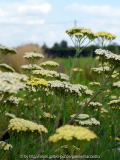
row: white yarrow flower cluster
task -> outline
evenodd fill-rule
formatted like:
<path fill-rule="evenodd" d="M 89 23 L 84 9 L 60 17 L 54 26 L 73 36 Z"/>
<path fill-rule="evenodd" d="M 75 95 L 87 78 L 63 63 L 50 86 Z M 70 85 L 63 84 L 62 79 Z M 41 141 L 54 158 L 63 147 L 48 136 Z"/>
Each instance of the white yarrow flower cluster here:
<path fill-rule="evenodd" d="M 44 56 L 42 54 L 33 52 L 26 52 L 24 56 L 23 57 L 29 60 L 36 60 L 34 59 L 38 60 L 42 58 L 44 58 Z"/>
<path fill-rule="evenodd" d="M 1 54 L 6 55 L 10 53 L 11 54 L 17 54 L 17 51 L 15 49 L 8 47 L 4 46 L 0 46 L 0 53 L 3 53 Z"/>
<path fill-rule="evenodd" d="M 26 65 L 22 65 L 21 68 L 25 70 L 32 70 L 30 69 L 37 70 L 42 70 L 43 68 L 35 64 L 31 65 L 33 64 L 30 64 Z"/>
<path fill-rule="evenodd" d="M 96 48 L 95 53 L 104 59 L 106 60 L 104 61 L 107 61 L 114 65 L 119 65 L 120 63 L 120 55 L 115 54 L 107 50 L 97 49 Z"/>
<path fill-rule="evenodd" d="M 45 77 L 43 76 L 50 77 L 54 77 L 58 74 L 57 73 L 56 71 L 42 70 L 34 70 L 33 69 L 32 74 L 37 75 L 39 75 Z"/>
<path fill-rule="evenodd" d="M 101 107 L 103 105 L 101 103 L 97 102 L 90 102 L 88 106 L 91 107 Z"/>
<path fill-rule="evenodd" d="M 61 77 L 61 80 L 67 80 L 68 81 L 69 80 L 69 76 L 63 73 L 56 73 L 58 74 L 54 77 L 60 78 L 58 77 Z"/>
<path fill-rule="evenodd" d="M 9 102 L 13 103 L 14 105 L 18 105 L 19 103 L 19 99 L 17 97 L 11 96 L 9 97 L 5 100 L 4 99 L 4 103 Z"/>
<path fill-rule="evenodd" d="M 24 90 L 26 86 L 24 83 L 20 82 L 20 80 L 16 78 L 15 77 L 14 73 L 13 73 L 4 72 L 0 74 L 0 92 L 3 93 L 7 92 L 10 93 L 16 93 L 21 89 L 23 89 Z M 19 77 L 20 79 L 22 78 L 20 77 Z"/>
<path fill-rule="evenodd" d="M 103 72 L 108 73 L 110 70 L 108 66 L 103 66 L 105 67 L 92 68 L 91 67 L 91 72 L 99 73 L 103 73 L 101 72 L 105 71 Z"/>
<path fill-rule="evenodd" d="M 2 71 L 15 72 L 15 70 L 11 67 L 9 65 L 5 64 L 1 63 L 3 64 L 0 64 L 0 68 Z"/>
<path fill-rule="evenodd" d="M 84 119 L 89 118 L 89 115 L 87 114 L 80 114 L 75 118 Z M 69 117 L 73 118 L 76 114 L 73 114 Z"/>
<path fill-rule="evenodd" d="M 118 87 L 120 87 L 120 81 L 116 82 L 115 83 L 114 81 L 113 86 Z"/>
<path fill-rule="evenodd" d="M 74 120 L 79 122 L 79 124 L 84 125 L 101 125 L 99 124 L 101 123 L 94 118 L 90 118 L 90 119 L 82 121 L 76 120 Z"/>
<path fill-rule="evenodd" d="M 120 105 L 120 99 L 116 100 L 113 100 L 108 103 L 110 106 L 114 106 L 112 105 L 116 106 L 114 105 Z"/>
<path fill-rule="evenodd" d="M 95 124 L 96 125 L 100 125 L 100 122 L 98 121 L 94 118 L 90 118 L 88 114 L 82 114 L 78 115 L 75 119 L 75 121 L 79 123 L 81 125 L 91 125 Z M 70 116 L 71 118 L 75 116 L 77 114 L 74 114 Z M 83 119 L 88 119 L 86 120 Z"/>
<path fill-rule="evenodd" d="M 7 112 L 5 112 L 5 116 L 9 116 L 11 118 L 17 118 L 15 115 Z"/>
<path fill-rule="evenodd" d="M 58 80 L 54 81 L 47 81 L 49 85 L 50 83 L 50 88 L 54 89 L 54 92 L 56 88 L 58 92 L 59 90 L 63 89 L 61 90 L 65 93 L 63 94 L 73 93 L 78 94 L 76 95 L 81 96 L 81 94 L 79 88 L 74 85 L 73 85 L 68 82 L 62 82 Z M 59 92 L 62 94 L 64 93 Z"/>

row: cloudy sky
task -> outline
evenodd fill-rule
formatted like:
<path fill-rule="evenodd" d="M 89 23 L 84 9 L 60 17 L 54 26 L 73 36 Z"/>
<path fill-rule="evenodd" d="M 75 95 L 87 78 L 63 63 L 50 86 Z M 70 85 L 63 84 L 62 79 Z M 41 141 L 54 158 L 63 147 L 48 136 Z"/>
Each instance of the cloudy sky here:
<path fill-rule="evenodd" d="M 64 32 L 68 29 L 70 29 L 75 26 L 75 20 L 77 21 L 76 26 L 81 27 L 90 28 L 94 32 L 102 31 L 106 31 L 116 35 L 118 37 L 113 41 L 120 44 L 120 0 L 99 0 L 101 1 L 95 0 L 60 0 L 62 1 L 54 0 L 0 0 L 0 44 L 10 47 L 16 47 L 25 44 L 32 43 L 36 43 L 41 46 L 46 43 L 48 47 L 52 47 L 55 42 L 59 43 L 63 40 L 67 41 L 69 46 L 74 46 L 69 36 Z"/>

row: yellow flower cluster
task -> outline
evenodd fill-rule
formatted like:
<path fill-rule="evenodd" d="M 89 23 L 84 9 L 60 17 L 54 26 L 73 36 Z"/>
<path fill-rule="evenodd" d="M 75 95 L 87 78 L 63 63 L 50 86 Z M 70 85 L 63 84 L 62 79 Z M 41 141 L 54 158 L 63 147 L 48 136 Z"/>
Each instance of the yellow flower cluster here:
<path fill-rule="evenodd" d="M 97 137 L 93 132 L 86 128 L 80 126 L 66 125 L 61 127 L 57 129 L 56 130 L 56 134 L 53 135 L 49 137 L 49 141 L 55 143 L 53 142 L 57 142 L 63 139 L 64 140 L 68 140 L 66 141 L 73 140 L 73 138 L 74 138 L 78 140 L 83 140 L 90 141 L 92 139 L 96 139 Z"/>
<path fill-rule="evenodd" d="M 44 112 L 44 117 L 49 118 L 49 117 L 51 118 L 55 117 L 54 118 L 57 116 L 53 115 L 52 115 L 49 113 Z M 38 117 L 41 118 L 41 115 Z"/>
<path fill-rule="evenodd" d="M 84 71 L 83 70 L 78 68 L 73 68 L 74 73 L 75 72 L 79 71 L 80 72 Z"/>
<path fill-rule="evenodd" d="M 9 48 L 5 46 L 0 46 L 0 53 L 4 54 L 5 55 L 10 53 L 11 54 L 17 54 L 17 51 L 15 49 Z"/>
<path fill-rule="evenodd" d="M 100 111 L 101 114 L 108 113 L 108 109 L 107 111 L 103 106 L 102 108 L 101 106 Z M 95 109 L 94 110 L 94 111 L 98 111 L 98 108 L 97 108 Z"/>
<path fill-rule="evenodd" d="M 93 86 L 93 85 L 97 85 L 100 86 L 100 83 L 98 82 L 90 82 L 89 84 Z"/>
<path fill-rule="evenodd" d="M 49 67 L 50 66 L 55 68 L 59 66 L 59 64 L 53 61 L 48 61 L 41 63 L 40 66 L 43 67 L 43 68 L 48 66 Z"/>
<path fill-rule="evenodd" d="M 100 36 L 98 37 L 103 37 L 109 40 L 111 40 L 112 38 L 112 40 L 116 38 L 116 36 L 111 34 L 111 33 L 103 31 L 98 32 L 96 33 Z"/>
<path fill-rule="evenodd" d="M 92 32 L 91 29 L 89 29 L 82 27 L 73 27 L 70 29 L 66 30 L 66 32 L 70 37 L 75 36 L 78 38 L 80 38 L 80 39 L 84 37 L 85 36 L 87 36 L 88 39 L 94 39 L 98 37 L 98 35 Z"/>
<path fill-rule="evenodd" d="M 47 129 L 42 125 L 38 125 L 38 124 L 31 121 L 18 118 L 13 118 L 15 119 L 12 119 L 8 122 L 10 123 L 8 127 L 8 128 L 10 131 L 14 131 L 21 132 L 19 131 L 26 132 L 26 131 L 33 132 L 38 132 L 36 133 L 41 134 L 41 132 L 43 132 L 48 133 Z"/>
<path fill-rule="evenodd" d="M 34 70 L 33 69 L 32 74 L 37 75 L 39 75 L 45 77 L 43 76 L 48 77 L 53 77 L 57 75 L 57 72 L 56 71 L 42 70 Z"/>
<path fill-rule="evenodd" d="M 105 90 L 107 91 L 101 91 L 104 93 L 110 93 L 110 90 Z"/>
<path fill-rule="evenodd" d="M 6 150 L 10 150 L 8 149 L 13 148 L 11 144 L 7 144 L 3 141 L 0 141 L 0 149 Z"/>
<path fill-rule="evenodd" d="M 120 138 L 116 137 L 115 140 L 119 142 L 120 142 Z"/>
<path fill-rule="evenodd" d="M 11 67 L 9 65 L 5 64 L 1 63 L 3 64 L 0 64 L 0 67 L 1 71 L 2 71 L 5 72 L 3 71 L 8 72 L 15 72 L 15 70 Z"/>
<path fill-rule="evenodd" d="M 45 79 L 36 78 L 32 78 L 32 80 L 27 82 L 26 81 L 26 85 L 37 86 L 50 86 Z"/>

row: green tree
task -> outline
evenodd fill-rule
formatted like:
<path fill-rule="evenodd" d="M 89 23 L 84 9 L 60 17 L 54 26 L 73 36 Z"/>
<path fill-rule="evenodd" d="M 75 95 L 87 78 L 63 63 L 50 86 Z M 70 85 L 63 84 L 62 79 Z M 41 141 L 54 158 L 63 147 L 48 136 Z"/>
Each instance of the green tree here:
<path fill-rule="evenodd" d="M 59 48 L 60 47 L 58 43 L 56 42 L 55 42 L 52 48 Z"/>
<path fill-rule="evenodd" d="M 44 43 L 41 48 L 44 50 L 48 48 L 46 44 L 47 43 Z"/>
<path fill-rule="evenodd" d="M 63 40 L 62 40 L 60 44 L 60 47 L 63 48 L 68 48 L 67 41 Z"/>

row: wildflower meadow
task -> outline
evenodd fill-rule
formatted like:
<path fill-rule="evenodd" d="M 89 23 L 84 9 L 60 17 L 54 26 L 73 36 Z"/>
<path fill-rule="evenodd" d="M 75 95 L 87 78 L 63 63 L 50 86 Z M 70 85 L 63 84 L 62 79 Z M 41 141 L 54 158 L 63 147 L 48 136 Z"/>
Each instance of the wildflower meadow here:
<path fill-rule="evenodd" d="M 109 43 L 117 37 L 110 33 L 102 31 L 94 33 L 89 29 L 82 27 L 74 27 L 65 31 L 68 34 L 72 41 L 76 50 L 76 54 L 73 59 L 69 56 L 69 63 L 70 67 L 69 74 L 57 72 L 56 68 L 60 66 L 57 62 L 48 60 L 43 62 L 38 65 L 36 64 L 39 60 L 44 58 L 44 54 L 33 52 L 28 52 L 24 54 L 23 58 L 28 60 L 29 64 L 21 65 L 22 73 L 18 73 L 10 66 L 4 63 L 5 59 L 9 58 L 13 54 L 17 54 L 17 50 L 3 46 L 0 46 L 0 53 L 5 57 L 0 60 L 0 160 L 17 160 L 24 159 L 28 160 L 41 159 L 86 159 L 119 160 L 120 160 L 120 93 L 120 55 L 116 54 L 104 49 L 105 46 L 111 44 Z M 74 68 L 75 64 L 78 60 L 79 53 L 88 45 L 93 41 L 96 43 L 98 47 L 95 51 L 97 56 L 96 59 L 100 66 L 91 68 L 90 73 L 96 76 L 96 80 L 90 82 L 88 86 L 81 84 L 80 82 L 83 70 L 80 68 Z M 81 47 L 86 39 L 88 43 L 81 50 Z M 8 134 L 8 138 L 3 138 Z M 76 38 L 76 43 L 74 42 L 74 38 Z"/>

